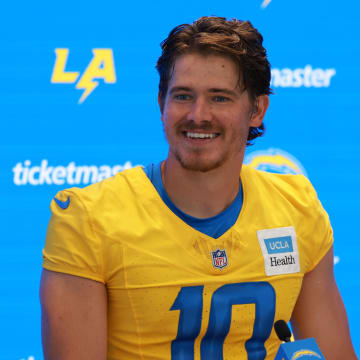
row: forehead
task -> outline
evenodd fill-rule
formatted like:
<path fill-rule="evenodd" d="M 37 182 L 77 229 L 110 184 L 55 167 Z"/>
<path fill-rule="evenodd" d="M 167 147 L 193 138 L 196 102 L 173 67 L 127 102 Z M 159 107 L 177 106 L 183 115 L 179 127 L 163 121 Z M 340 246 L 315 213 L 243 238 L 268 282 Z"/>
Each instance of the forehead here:
<path fill-rule="evenodd" d="M 206 55 L 195 53 L 191 53 L 189 54 L 181 55 L 175 61 L 169 84 L 169 88 L 176 86 L 181 86 L 201 88 L 227 88 L 233 90 L 239 87 L 239 67 L 233 60 L 228 57 L 219 55 Z"/>

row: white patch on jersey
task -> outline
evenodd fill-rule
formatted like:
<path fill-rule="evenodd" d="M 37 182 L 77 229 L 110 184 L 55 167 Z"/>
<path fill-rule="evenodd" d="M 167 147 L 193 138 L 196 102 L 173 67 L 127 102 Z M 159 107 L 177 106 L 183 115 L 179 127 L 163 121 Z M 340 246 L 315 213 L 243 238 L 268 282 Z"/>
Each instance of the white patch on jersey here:
<path fill-rule="evenodd" d="M 300 262 L 297 244 L 297 239 L 294 227 L 290 226 L 291 227 L 274 228 L 272 229 L 258 230 L 257 233 L 258 240 L 264 257 L 265 272 L 267 276 L 294 273 L 300 272 Z"/>

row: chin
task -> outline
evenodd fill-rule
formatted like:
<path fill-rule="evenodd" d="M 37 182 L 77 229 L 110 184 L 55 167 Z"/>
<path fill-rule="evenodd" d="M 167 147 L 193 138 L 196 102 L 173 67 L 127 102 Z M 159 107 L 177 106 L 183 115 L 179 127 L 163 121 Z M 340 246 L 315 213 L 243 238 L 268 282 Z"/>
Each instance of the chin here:
<path fill-rule="evenodd" d="M 174 155 L 184 170 L 185 169 L 191 171 L 204 172 L 208 172 L 216 169 L 222 166 L 225 161 L 225 159 L 224 158 L 218 159 L 210 159 L 194 158 L 188 159 L 190 158 L 183 157 L 176 153 Z"/>

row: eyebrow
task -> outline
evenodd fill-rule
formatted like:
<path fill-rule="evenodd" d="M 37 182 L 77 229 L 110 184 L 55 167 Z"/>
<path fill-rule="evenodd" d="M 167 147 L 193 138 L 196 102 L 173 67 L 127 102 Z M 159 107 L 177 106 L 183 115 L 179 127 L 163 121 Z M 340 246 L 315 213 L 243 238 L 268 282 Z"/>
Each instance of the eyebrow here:
<path fill-rule="evenodd" d="M 176 92 L 180 92 L 182 91 L 189 92 L 192 90 L 188 87 L 180 86 L 175 86 L 170 89 L 169 93 L 172 94 Z"/>
<path fill-rule="evenodd" d="M 212 88 L 208 90 L 208 92 L 213 93 L 222 93 L 227 94 L 231 96 L 237 96 L 237 93 L 234 91 L 229 89 L 223 88 Z M 172 88 L 171 88 L 169 92 L 171 94 L 181 91 L 190 92 L 192 91 L 192 89 L 188 87 L 182 86 L 176 86 Z"/>
<path fill-rule="evenodd" d="M 237 95 L 238 94 L 234 91 L 229 89 L 223 88 L 212 88 L 208 90 L 210 91 L 208 92 L 215 93 L 221 93 L 228 94 L 228 95 L 236 97 Z"/>

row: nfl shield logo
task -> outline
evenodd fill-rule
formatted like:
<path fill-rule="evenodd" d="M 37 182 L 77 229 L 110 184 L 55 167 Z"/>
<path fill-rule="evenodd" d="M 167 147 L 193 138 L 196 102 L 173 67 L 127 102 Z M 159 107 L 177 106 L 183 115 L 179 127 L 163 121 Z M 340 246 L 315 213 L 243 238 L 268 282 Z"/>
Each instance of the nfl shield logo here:
<path fill-rule="evenodd" d="M 212 258 L 212 262 L 214 267 L 220 269 L 222 269 L 228 265 L 228 260 L 225 248 L 224 250 L 217 249 L 217 250 L 211 252 Z"/>

